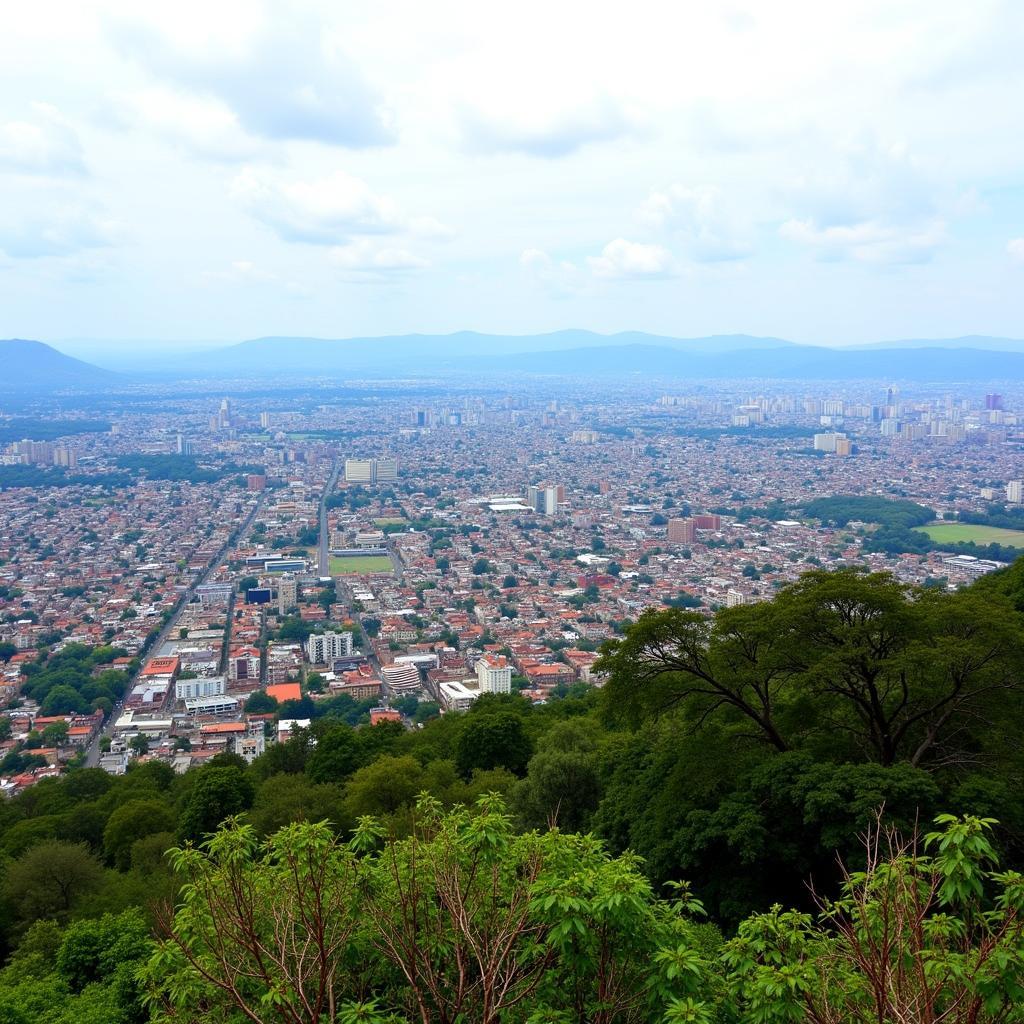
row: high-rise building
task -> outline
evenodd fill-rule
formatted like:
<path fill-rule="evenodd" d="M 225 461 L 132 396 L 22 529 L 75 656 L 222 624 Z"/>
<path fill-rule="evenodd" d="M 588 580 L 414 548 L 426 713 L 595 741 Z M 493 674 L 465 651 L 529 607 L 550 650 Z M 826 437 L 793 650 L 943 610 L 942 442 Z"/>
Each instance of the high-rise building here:
<path fill-rule="evenodd" d="M 1003 410 L 1003 396 L 999 394 L 987 394 L 985 397 L 985 408 L 990 411 Z"/>
<path fill-rule="evenodd" d="M 477 661 L 476 666 L 479 688 L 482 693 L 511 693 L 511 667 L 507 657 L 486 653 Z"/>
<path fill-rule="evenodd" d="M 278 581 L 278 598 L 277 605 L 279 613 L 283 615 L 289 609 L 295 606 L 298 600 L 298 584 L 294 575 L 286 572 Z"/>
<path fill-rule="evenodd" d="M 1012 480 L 1007 482 L 1006 489 L 1006 499 L 1009 503 L 1016 504 L 1020 504 L 1024 503 L 1024 481 L 1018 480 Z"/>
<path fill-rule="evenodd" d="M 307 639 L 306 650 L 309 661 L 314 664 L 329 664 L 331 660 L 351 655 L 353 649 L 352 634 L 348 632 L 329 632 L 321 634 L 313 634 Z"/>
<path fill-rule="evenodd" d="M 230 400 L 226 397 L 220 403 L 217 421 L 219 429 L 224 429 L 229 428 L 232 424 L 232 420 L 230 404 Z"/>
<path fill-rule="evenodd" d="M 345 461 L 344 470 L 345 481 L 352 483 L 366 483 L 393 482 L 398 479 L 398 460 L 394 458 L 382 459 L 357 460 L 351 459 Z"/>
<path fill-rule="evenodd" d="M 693 543 L 696 538 L 696 528 L 693 521 L 687 518 L 673 518 L 668 521 L 668 539 L 669 543 Z"/>
<path fill-rule="evenodd" d="M 846 435 L 842 433 L 831 432 L 829 433 L 814 434 L 814 449 L 817 451 L 832 452 L 836 452 L 839 441 L 846 441 Z M 844 454 L 849 454 L 848 447 Z"/>
<path fill-rule="evenodd" d="M 564 487 L 541 483 L 537 485 L 529 486 L 527 493 L 527 504 L 537 512 L 549 516 L 555 516 L 558 511 L 559 502 L 564 500 Z"/>
<path fill-rule="evenodd" d="M 709 530 L 716 531 L 721 529 L 721 517 L 717 514 L 700 514 L 692 517 L 692 521 L 696 530 Z"/>
<path fill-rule="evenodd" d="M 261 429 L 269 429 L 272 425 L 272 414 L 268 411 L 262 411 L 260 414 L 260 425 Z"/>

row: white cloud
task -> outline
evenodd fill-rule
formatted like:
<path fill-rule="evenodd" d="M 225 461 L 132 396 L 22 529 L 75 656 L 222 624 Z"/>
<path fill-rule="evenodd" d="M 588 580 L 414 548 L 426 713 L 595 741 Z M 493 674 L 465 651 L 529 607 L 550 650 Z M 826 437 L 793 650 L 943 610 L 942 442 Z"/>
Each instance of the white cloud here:
<path fill-rule="evenodd" d="M 34 103 L 32 120 L 15 120 L 0 124 L 0 168 L 26 174 L 53 175 L 82 175 L 86 171 L 80 140 L 74 129 L 55 107 L 41 103 Z"/>
<path fill-rule="evenodd" d="M 752 246 L 746 234 L 735 219 L 725 211 L 721 190 L 713 186 L 691 188 L 674 183 L 666 189 L 652 192 L 640 208 L 640 219 L 656 229 L 669 232 L 681 238 L 695 260 L 703 262 L 727 261 L 744 258 L 752 252 Z"/>
<path fill-rule="evenodd" d="M 231 184 L 231 197 L 253 216 L 269 226 L 286 241 L 328 245 L 341 245 L 358 236 L 406 233 L 437 237 L 448 229 L 432 218 L 408 218 L 391 198 L 375 194 L 364 181 L 340 171 L 326 177 L 307 181 L 284 181 L 247 167 Z"/>
<path fill-rule="evenodd" d="M 403 273 L 423 269 L 429 266 L 429 262 L 406 249 L 398 247 L 379 247 L 368 239 L 360 239 L 346 246 L 333 248 L 327 253 L 331 262 L 342 269 L 348 271 L 381 274 Z"/>
<path fill-rule="evenodd" d="M 115 220 L 81 208 L 51 209 L 43 215 L 31 217 L 15 225 L 0 225 L 0 249 L 14 259 L 32 259 L 55 256 L 59 257 L 71 255 L 86 250 L 115 245 L 122 235 L 122 226 Z"/>
<path fill-rule="evenodd" d="M 1006 248 L 1008 254 L 1014 261 L 1024 263 L 1024 237 L 1012 239 L 1008 242 Z"/>
<path fill-rule="evenodd" d="M 785 239 L 814 249 L 817 259 L 824 261 L 852 261 L 881 264 L 912 264 L 929 262 L 945 239 L 945 224 L 937 221 L 922 227 L 906 227 L 889 225 L 876 221 L 864 221 L 856 224 L 821 227 L 811 220 L 791 219 L 780 226 L 779 233 Z"/>
<path fill-rule="evenodd" d="M 522 252 L 519 259 L 520 265 L 533 281 L 539 285 L 554 298 L 565 298 L 577 294 L 584 289 L 586 282 L 583 274 L 573 262 L 562 260 L 557 262 L 546 251 L 536 248 L 529 248 Z"/>
<path fill-rule="evenodd" d="M 205 99 L 161 88 L 153 88 L 122 94 L 115 98 L 115 121 L 129 130 L 140 128 L 154 132 L 173 144 L 200 158 L 229 161 L 252 159 L 262 147 L 242 129 L 235 114 L 228 106 L 214 99 Z"/>
<path fill-rule="evenodd" d="M 668 276 L 672 270 L 672 257 L 670 252 L 662 246 L 628 241 L 619 237 L 605 245 L 600 256 L 587 258 L 587 263 L 595 277 L 610 279 L 634 279 L 655 278 Z"/>
<path fill-rule="evenodd" d="M 458 116 L 463 141 L 467 148 L 483 153 L 520 152 L 539 157 L 554 158 L 566 156 L 589 144 L 603 142 L 630 135 L 638 131 L 638 119 L 619 102 L 604 96 L 560 110 L 551 103 L 540 105 L 521 104 L 505 109 L 463 105 Z"/>
<path fill-rule="evenodd" d="M 323 30 L 322 18 L 312 11 L 297 13 L 295 7 L 284 2 L 269 3 L 264 18 L 258 5 L 238 11 L 239 25 L 227 21 L 210 32 L 206 11 L 196 12 L 187 32 L 175 31 L 181 26 L 163 19 L 159 12 L 141 6 L 124 15 L 107 19 L 108 35 L 119 50 L 158 77 L 208 97 L 217 97 L 231 108 L 246 131 L 270 139 L 299 139 L 357 148 L 393 142 L 392 131 L 381 101 L 350 57 Z"/>

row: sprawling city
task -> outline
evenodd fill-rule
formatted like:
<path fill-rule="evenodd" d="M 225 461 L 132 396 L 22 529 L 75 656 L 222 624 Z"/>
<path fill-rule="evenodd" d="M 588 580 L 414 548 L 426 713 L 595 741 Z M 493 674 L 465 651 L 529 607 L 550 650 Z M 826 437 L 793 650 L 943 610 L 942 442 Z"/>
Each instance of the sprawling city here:
<path fill-rule="evenodd" d="M 1024 62 L 1024 5 L 1001 0 L 806 0 L 601 4 L 330 3 L 326 0 L 41 0 L 0 7 L 0 1024 L 1024 1024 Z"/>
<path fill-rule="evenodd" d="M 162 760 L 179 773 L 230 750 L 251 763 L 271 743 L 329 713 L 355 725 L 392 719 L 412 728 L 441 713 L 464 711 L 482 694 L 515 692 L 537 704 L 601 683 L 596 651 L 652 606 L 713 610 L 764 601 L 812 567 L 888 572 L 905 583 L 952 590 L 1007 565 L 1024 541 L 1024 442 L 1021 395 L 863 384 L 790 386 L 619 387 L 565 380 L 521 390 L 456 391 L 408 384 L 301 390 L 255 399 L 143 392 L 104 421 L 93 402 L 76 411 L 73 397 L 2 423 L 8 442 L 2 460 L 2 626 L 7 736 L 2 742 L 4 792 L 16 793 L 81 762 L 121 775 L 136 761 Z M 103 650 L 84 685 L 35 688 L 25 671 L 45 656 Z M 891 532 L 906 518 L 909 542 Z"/>

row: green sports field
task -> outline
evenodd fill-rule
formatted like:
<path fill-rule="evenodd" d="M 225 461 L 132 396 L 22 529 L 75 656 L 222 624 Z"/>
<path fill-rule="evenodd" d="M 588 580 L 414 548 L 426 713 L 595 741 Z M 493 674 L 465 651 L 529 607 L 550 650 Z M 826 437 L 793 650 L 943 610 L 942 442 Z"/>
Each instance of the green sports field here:
<path fill-rule="evenodd" d="M 386 517 L 382 518 L 378 518 L 373 520 L 375 526 L 379 528 L 395 525 L 405 525 L 408 521 L 404 518 L 395 518 Z"/>
<path fill-rule="evenodd" d="M 379 555 L 345 557 L 331 556 L 329 568 L 331 576 L 393 572 L 393 566 L 390 557 Z"/>
<path fill-rule="evenodd" d="M 994 543 L 1009 547 L 1024 548 L 1024 531 L 1007 529 L 982 525 L 939 522 L 915 528 L 925 533 L 933 540 L 940 544 L 973 543 L 984 545 Z"/>

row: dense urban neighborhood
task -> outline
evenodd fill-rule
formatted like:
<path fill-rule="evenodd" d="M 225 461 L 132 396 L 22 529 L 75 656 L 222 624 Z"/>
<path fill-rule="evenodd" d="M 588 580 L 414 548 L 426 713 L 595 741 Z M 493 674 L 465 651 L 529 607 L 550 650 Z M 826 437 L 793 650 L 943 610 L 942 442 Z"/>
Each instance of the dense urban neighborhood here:
<path fill-rule="evenodd" d="M 621 389 L 561 381 L 530 387 L 454 392 L 439 385 L 366 384 L 337 389 L 295 388 L 269 399 L 222 398 L 207 386 L 184 398 L 155 389 L 130 396 L 116 413 L 66 395 L 58 416 L 30 408 L 0 420 L 5 453 L 0 457 L 0 650 L 3 654 L 0 787 L 11 795 L 84 762 L 121 775 L 135 762 L 164 761 L 179 773 L 229 750 L 250 762 L 324 715 L 358 725 L 394 721 L 414 730 L 434 716 L 464 712 L 482 695 L 516 692 L 538 705 L 602 683 L 598 649 L 651 607 L 712 611 L 765 601 L 813 567 L 887 571 L 905 583 L 952 590 L 1003 566 L 1024 546 L 1024 426 L 1019 395 L 846 384 L 811 395 L 797 386 L 694 388 L 632 383 Z"/>

